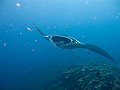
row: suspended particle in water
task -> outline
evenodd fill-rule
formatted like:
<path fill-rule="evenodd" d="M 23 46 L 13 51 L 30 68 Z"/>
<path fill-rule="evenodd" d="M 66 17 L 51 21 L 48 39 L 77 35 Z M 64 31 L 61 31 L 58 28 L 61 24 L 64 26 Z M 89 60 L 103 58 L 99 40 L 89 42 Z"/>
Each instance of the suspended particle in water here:
<path fill-rule="evenodd" d="M 27 30 L 31 32 L 32 32 L 31 28 L 29 27 L 27 27 Z"/>
<path fill-rule="evenodd" d="M 16 6 L 19 7 L 22 5 L 18 2 L 17 4 L 16 2 Z"/>
<path fill-rule="evenodd" d="M 19 34 L 22 35 L 24 33 L 20 32 Z"/>
<path fill-rule="evenodd" d="M 86 1 L 85 4 L 89 4 L 89 1 Z"/>
<path fill-rule="evenodd" d="M 27 28 L 28 30 L 32 30 L 28 27 Z"/>
<path fill-rule="evenodd" d="M 17 29 L 13 28 L 12 31 L 15 31 Z"/>
<path fill-rule="evenodd" d="M 117 19 L 120 17 L 116 16 L 114 17 Z"/>
<path fill-rule="evenodd" d="M 5 32 L 8 33 L 8 31 Z"/>
<path fill-rule="evenodd" d="M 32 49 L 33 53 L 35 50 L 36 49 Z"/>
<path fill-rule="evenodd" d="M 3 46 L 6 47 L 7 45 L 7 43 L 3 43 Z"/>
<path fill-rule="evenodd" d="M 98 18 L 96 16 L 92 18 L 95 20 Z"/>
<path fill-rule="evenodd" d="M 77 25 L 80 25 L 80 22 L 78 22 Z"/>
<path fill-rule="evenodd" d="M 35 40 L 36 44 L 38 41 L 39 40 Z"/>
<path fill-rule="evenodd" d="M 71 21 L 74 21 L 74 18 L 72 18 Z"/>

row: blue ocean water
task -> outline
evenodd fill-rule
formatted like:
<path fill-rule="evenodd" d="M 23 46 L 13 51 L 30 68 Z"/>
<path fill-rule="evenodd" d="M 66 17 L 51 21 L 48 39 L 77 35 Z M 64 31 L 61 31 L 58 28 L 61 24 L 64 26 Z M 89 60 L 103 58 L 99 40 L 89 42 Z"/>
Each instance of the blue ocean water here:
<path fill-rule="evenodd" d="M 66 67 L 71 65 L 84 63 L 89 62 L 104 62 L 114 64 L 111 61 L 97 54 L 87 50 L 82 49 L 68 50 L 64 50 L 60 48 L 55 47 L 42 37 L 36 30 L 33 24 L 33 20 L 39 28 L 46 34 L 61 34 L 70 36 L 74 37 L 81 42 L 94 44 L 99 46 L 103 48 L 112 55 L 118 64 L 120 64 L 120 59 L 119 55 L 120 47 L 119 49 L 120 43 L 120 1 L 118 0 L 0 0 L 0 90 L 44 90 L 43 87 L 46 86 L 45 82 L 54 77 L 54 75 L 59 74 Z"/>

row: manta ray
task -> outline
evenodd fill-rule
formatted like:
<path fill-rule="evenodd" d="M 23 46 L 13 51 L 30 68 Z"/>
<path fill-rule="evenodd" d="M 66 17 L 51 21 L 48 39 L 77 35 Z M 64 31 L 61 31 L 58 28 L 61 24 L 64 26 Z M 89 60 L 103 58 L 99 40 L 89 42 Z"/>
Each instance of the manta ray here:
<path fill-rule="evenodd" d="M 96 45 L 91 44 L 83 43 L 72 37 L 64 35 L 47 35 L 42 32 L 35 23 L 33 23 L 36 29 L 40 34 L 41 36 L 53 44 L 53 45 L 63 49 L 75 49 L 80 48 L 87 49 L 91 51 L 101 55 L 105 57 L 114 62 L 115 62 L 115 60 L 110 54 L 100 47 L 99 47 Z"/>

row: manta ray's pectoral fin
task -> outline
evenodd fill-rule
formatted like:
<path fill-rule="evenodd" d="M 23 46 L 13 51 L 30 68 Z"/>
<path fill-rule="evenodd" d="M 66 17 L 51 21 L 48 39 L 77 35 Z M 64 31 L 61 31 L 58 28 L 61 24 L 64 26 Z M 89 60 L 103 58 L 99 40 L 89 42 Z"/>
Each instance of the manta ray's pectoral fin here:
<path fill-rule="evenodd" d="M 89 50 L 97 53 L 113 61 L 114 63 L 115 61 L 112 56 L 103 49 L 95 45 L 89 44 L 84 44 L 84 48 L 88 49 Z"/>

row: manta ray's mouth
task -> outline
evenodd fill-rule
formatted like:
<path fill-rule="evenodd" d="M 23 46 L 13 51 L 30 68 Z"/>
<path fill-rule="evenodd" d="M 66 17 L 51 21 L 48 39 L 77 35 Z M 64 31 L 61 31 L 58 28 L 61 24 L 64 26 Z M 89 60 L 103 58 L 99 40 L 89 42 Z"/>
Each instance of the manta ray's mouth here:
<path fill-rule="evenodd" d="M 70 38 L 63 36 L 52 36 L 52 38 L 51 38 L 53 42 L 57 45 L 62 45 L 69 44 L 72 40 Z"/>

